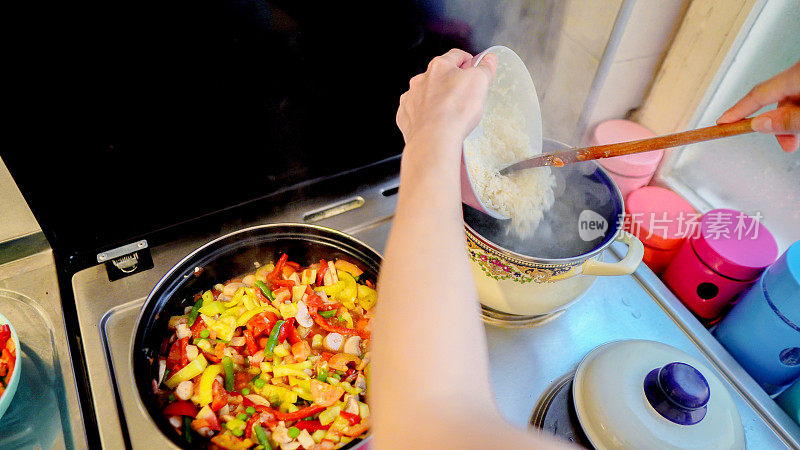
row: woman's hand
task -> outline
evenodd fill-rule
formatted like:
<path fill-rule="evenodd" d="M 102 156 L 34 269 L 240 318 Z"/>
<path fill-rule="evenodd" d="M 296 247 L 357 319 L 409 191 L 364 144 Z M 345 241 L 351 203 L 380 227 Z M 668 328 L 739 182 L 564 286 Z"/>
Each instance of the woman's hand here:
<path fill-rule="evenodd" d="M 493 54 L 486 54 L 477 67 L 472 67 L 472 56 L 468 53 L 454 48 L 445 54 L 434 58 L 428 66 L 427 71 L 410 79 L 410 89 L 400 97 L 400 105 L 395 118 L 407 144 L 417 137 L 437 139 L 444 136 L 461 141 L 476 127 L 481 118 L 489 86 L 494 76 L 497 65 L 497 57 Z"/>
<path fill-rule="evenodd" d="M 756 117 L 752 124 L 755 131 L 764 133 L 775 134 L 779 144 L 786 152 L 794 152 L 800 144 L 800 92 L 800 60 L 794 65 L 770 79 L 757 85 L 735 105 L 724 113 L 717 121 L 718 124 L 733 122 L 744 118 L 757 111 L 763 107 L 773 103 L 778 104 L 776 109 L 762 114 Z"/>

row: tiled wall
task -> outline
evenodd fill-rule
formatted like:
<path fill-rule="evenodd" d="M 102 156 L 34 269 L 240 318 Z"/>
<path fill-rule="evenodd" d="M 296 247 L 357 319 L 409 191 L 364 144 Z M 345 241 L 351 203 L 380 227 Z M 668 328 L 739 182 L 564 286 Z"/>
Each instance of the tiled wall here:
<path fill-rule="evenodd" d="M 615 53 L 609 70 L 592 105 L 587 105 L 585 124 L 588 132 L 602 121 L 614 118 L 624 118 L 629 112 L 642 104 L 663 59 L 689 5 L 690 0 L 636 0 Z"/>

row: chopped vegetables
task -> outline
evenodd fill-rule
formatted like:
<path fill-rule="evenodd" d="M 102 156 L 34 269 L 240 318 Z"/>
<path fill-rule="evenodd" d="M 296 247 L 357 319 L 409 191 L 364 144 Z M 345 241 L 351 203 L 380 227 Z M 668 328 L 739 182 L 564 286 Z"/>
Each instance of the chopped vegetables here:
<path fill-rule="evenodd" d="M 367 432 L 369 424 L 365 379 L 368 366 L 369 323 L 377 295 L 371 280 L 357 265 L 345 260 L 321 260 L 306 267 L 291 261 L 285 253 L 275 264 L 262 265 L 254 271 L 195 295 L 195 302 L 185 315 L 169 317 L 169 329 L 174 332 L 166 341 L 158 365 L 166 390 L 157 392 L 162 401 L 163 412 L 175 429 L 192 445 L 226 448 L 286 449 L 339 448 Z"/>

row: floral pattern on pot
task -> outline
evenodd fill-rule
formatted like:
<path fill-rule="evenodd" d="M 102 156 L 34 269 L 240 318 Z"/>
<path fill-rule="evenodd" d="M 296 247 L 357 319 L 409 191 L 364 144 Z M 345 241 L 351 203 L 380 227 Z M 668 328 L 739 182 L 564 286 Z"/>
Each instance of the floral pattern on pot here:
<path fill-rule="evenodd" d="M 486 276 L 496 280 L 507 280 L 523 284 L 528 283 L 542 283 L 555 282 L 574 275 L 574 271 L 581 266 L 582 262 L 566 265 L 542 264 L 510 258 L 486 247 L 471 234 L 467 232 L 467 247 L 471 260 L 477 264 Z"/>

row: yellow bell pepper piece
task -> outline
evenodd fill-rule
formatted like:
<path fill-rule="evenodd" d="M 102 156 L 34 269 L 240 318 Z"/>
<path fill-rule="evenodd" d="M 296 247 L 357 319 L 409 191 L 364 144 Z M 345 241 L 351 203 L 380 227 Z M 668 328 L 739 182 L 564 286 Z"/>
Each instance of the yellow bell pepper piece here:
<path fill-rule="evenodd" d="M 208 316 L 212 316 L 212 317 L 225 312 L 227 308 L 223 304 L 222 302 L 217 301 L 205 302 L 204 300 L 204 304 L 199 308 L 199 312 Z"/>
<path fill-rule="evenodd" d="M 262 306 L 260 302 L 255 298 L 248 295 L 244 295 L 242 300 L 242 304 L 247 310 L 251 310 L 258 307 Z"/>
<path fill-rule="evenodd" d="M 329 296 L 333 296 L 337 294 L 346 287 L 344 282 L 340 280 L 340 281 L 334 284 L 329 286 L 323 286 L 316 289 L 325 292 Z"/>
<path fill-rule="evenodd" d="M 243 297 L 245 292 L 244 287 L 240 287 L 234 294 L 230 301 L 224 303 L 225 306 L 229 308 L 235 306 L 240 303 Z"/>
<path fill-rule="evenodd" d="M 347 310 L 340 315 L 341 319 L 343 319 L 345 323 L 346 327 L 351 329 L 354 328 L 354 322 L 351 316 Z"/>
<path fill-rule="evenodd" d="M 270 384 L 265 384 L 262 388 L 252 387 L 256 392 L 266 398 L 272 403 L 279 403 L 277 404 L 287 403 L 291 404 L 296 403 L 298 394 L 284 387 Z"/>
<path fill-rule="evenodd" d="M 298 407 L 292 403 L 291 403 L 285 402 L 287 403 L 281 403 L 279 406 L 279 411 L 286 413 L 289 413 L 294 412 L 299 410 L 299 407 Z"/>
<path fill-rule="evenodd" d="M 345 284 L 343 289 L 334 296 L 338 299 L 343 302 L 347 301 L 350 302 L 355 302 L 357 295 L 357 284 L 355 280 L 351 274 L 342 270 L 337 270 L 337 275 L 339 276 L 340 282 L 344 282 Z"/>
<path fill-rule="evenodd" d="M 377 298 L 377 291 L 367 286 L 363 285 L 358 285 L 357 291 L 358 295 L 357 303 L 363 308 L 367 310 L 371 309 L 376 304 Z"/>
<path fill-rule="evenodd" d="M 203 406 L 207 405 L 213 401 L 213 383 L 216 376 L 223 372 L 223 367 L 219 364 L 207 366 L 203 372 L 196 391 L 197 392 L 191 399 L 193 402 Z"/>
<path fill-rule="evenodd" d="M 236 326 L 240 327 L 245 325 L 255 316 L 271 309 L 276 309 L 269 306 L 259 306 L 258 308 L 254 308 L 249 311 L 245 311 L 243 314 L 236 318 Z"/>
<path fill-rule="evenodd" d="M 213 293 L 209 290 L 210 291 L 205 291 L 202 295 L 202 296 L 204 303 L 209 303 L 214 301 Z"/>
<path fill-rule="evenodd" d="M 204 356 L 201 354 L 169 378 L 165 383 L 170 389 L 174 389 L 180 382 L 189 380 L 201 374 L 207 366 L 207 362 Z"/>

